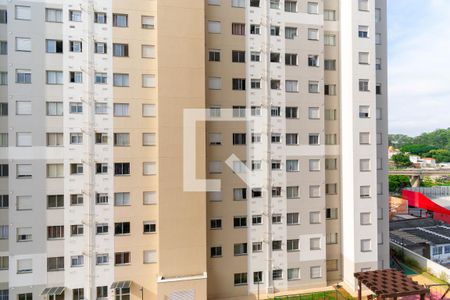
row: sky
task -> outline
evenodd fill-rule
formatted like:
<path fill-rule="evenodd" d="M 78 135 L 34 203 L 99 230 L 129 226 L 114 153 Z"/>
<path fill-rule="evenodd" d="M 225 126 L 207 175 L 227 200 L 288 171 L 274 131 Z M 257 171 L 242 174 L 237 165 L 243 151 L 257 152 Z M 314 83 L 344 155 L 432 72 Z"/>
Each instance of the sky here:
<path fill-rule="evenodd" d="M 388 0 L 388 11 L 389 87 L 389 132 L 406 134 L 413 136 L 440 128 L 450 128 L 450 0 Z"/>

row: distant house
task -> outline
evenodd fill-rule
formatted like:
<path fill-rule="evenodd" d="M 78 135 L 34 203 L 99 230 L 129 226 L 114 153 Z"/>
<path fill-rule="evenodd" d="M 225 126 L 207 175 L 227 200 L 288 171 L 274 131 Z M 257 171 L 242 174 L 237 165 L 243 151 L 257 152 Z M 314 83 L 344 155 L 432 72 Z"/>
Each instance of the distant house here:
<path fill-rule="evenodd" d="M 436 160 L 433 158 L 421 158 L 420 156 L 414 155 L 410 155 L 409 157 L 410 161 L 414 164 L 415 167 L 428 168 L 435 168 L 437 167 Z"/>

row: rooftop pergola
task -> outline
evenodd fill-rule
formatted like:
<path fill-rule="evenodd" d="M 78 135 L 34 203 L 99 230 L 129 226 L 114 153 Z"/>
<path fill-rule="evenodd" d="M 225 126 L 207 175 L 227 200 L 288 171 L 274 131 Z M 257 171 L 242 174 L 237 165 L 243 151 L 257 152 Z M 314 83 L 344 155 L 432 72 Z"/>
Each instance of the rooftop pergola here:
<path fill-rule="evenodd" d="M 358 282 L 358 299 L 362 299 L 362 285 L 364 285 L 375 294 L 376 294 L 378 299 L 397 299 L 405 296 L 420 295 L 420 299 L 424 300 L 427 293 L 429 293 L 429 289 L 419 284 L 408 277 L 401 272 L 393 269 L 386 269 L 382 270 L 368 271 L 355 273 L 354 276 Z"/>

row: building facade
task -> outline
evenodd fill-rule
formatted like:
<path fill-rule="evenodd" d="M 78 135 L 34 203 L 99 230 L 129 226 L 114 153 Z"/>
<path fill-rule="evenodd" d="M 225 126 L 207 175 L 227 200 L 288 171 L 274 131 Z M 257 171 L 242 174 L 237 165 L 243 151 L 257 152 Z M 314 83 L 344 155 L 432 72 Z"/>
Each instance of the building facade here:
<path fill-rule="evenodd" d="M 339 281 L 354 289 L 354 271 L 389 267 L 388 249 L 386 0 L 165 0 L 85 0 L 21 1 L 0 1 L 0 294 L 2 300 L 63 299 L 217 299 L 229 297 L 247 297 L 326 286 Z M 183 163 L 193 158 L 184 156 L 186 109 L 204 109 L 207 121 L 195 123 L 195 177 L 220 181 L 221 189 L 186 190 Z"/>

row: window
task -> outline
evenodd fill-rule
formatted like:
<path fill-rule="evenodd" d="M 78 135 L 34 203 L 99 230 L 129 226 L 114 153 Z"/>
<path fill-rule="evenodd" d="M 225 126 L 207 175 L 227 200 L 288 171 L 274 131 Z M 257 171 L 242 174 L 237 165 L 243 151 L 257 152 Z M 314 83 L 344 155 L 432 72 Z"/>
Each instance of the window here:
<path fill-rule="evenodd" d="M 81 194 L 71 194 L 70 197 L 71 206 L 78 206 L 83 205 L 83 195 Z"/>
<path fill-rule="evenodd" d="M 308 14 L 318 14 L 319 12 L 319 4 L 316 2 L 308 2 L 307 5 L 307 10 Z"/>
<path fill-rule="evenodd" d="M 309 107 L 308 110 L 308 116 L 310 120 L 315 120 L 320 119 L 320 108 L 318 107 Z"/>
<path fill-rule="evenodd" d="M 288 66 L 296 66 L 297 64 L 297 54 L 293 54 L 287 53 L 285 55 L 285 64 Z"/>
<path fill-rule="evenodd" d="M 281 193 L 282 191 L 281 187 L 272 187 L 272 197 L 281 197 Z"/>
<path fill-rule="evenodd" d="M 245 24 L 241 23 L 232 23 L 232 34 L 235 35 L 245 35 Z"/>
<path fill-rule="evenodd" d="M 309 186 L 309 197 L 312 198 L 319 198 L 321 194 L 320 190 L 320 186 L 316 185 L 311 185 L 313 186 Z"/>
<path fill-rule="evenodd" d="M 270 0 L 270 8 L 273 9 L 279 9 L 280 3 L 280 1 L 278 0 Z"/>
<path fill-rule="evenodd" d="M 113 75 L 113 85 L 116 87 L 128 87 L 129 85 L 129 74 L 115 73 Z"/>
<path fill-rule="evenodd" d="M 95 12 L 94 15 L 94 22 L 98 24 L 106 24 L 107 22 L 107 14 L 102 12 Z"/>
<path fill-rule="evenodd" d="M 83 112 L 83 109 L 82 102 L 70 102 L 69 105 L 69 112 L 72 114 L 78 114 Z"/>
<path fill-rule="evenodd" d="M 47 178 L 62 178 L 64 175 L 64 164 L 60 163 L 62 164 L 47 164 Z"/>
<path fill-rule="evenodd" d="M 213 229 L 221 229 L 222 227 L 222 219 L 211 219 L 210 222 L 210 228 Z"/>
<path fill-rule="evenodd" d="M 360 242 L 361 248 L 361 252 L 368 252 L 372 251 L 372 249 L 371 240 L 369 239 L 362 239 Z"/>
<path fill-rule="evenodd" d="M 51 272 L 54 271 L 63 271 L 64 269 L 64 258 L 63 256 L 61 257 L 48 257 L 47 260 L 47 271 Z"/>
<path fill-rule="evenodd" d="M 381 45 L 381 33 L 376 33 L 375 36 L 375 44 L 377 45 Z"/>
<path fill-rule="evenodd" d="M 298 81 L 296 80 L 286 80 L 285 83 L 286 92 L 295 93 L 299 91 L 298 88 Z"/>
<path fill-rule="evenodd" d="M 106 163 L 96 163 L 96 174 L 107 174 L 108 170 L 108 164 Z"/>
<path fill-rule="evenodd" d="M 71 225 L 70 228 L 71 232 L 71 236 L 82 236 L 84 233 L 84 229 L 83 225 Z"/>
<path fill-rule="evenodd" d="M 31 8 L 30 6 L 26 6 L 16 5 L 15 8 L 15 19 L 18 20 L 31 20 Z"/>
<path fill-rule="evenodd" d="M 288 186 L 286 190 L 286 195 L 287 199 L 295 199 L 299 198 L 299 187 L 297 186 Z"/>
<path fill-rule="evenodd" d="M 285 117 L 288 119 L 297 119 L 298 117 L 298 107 L 286 107 L 285 112 Z"/>
<path fill-rule="evenodd" d="M 100 72 L 96 72 L 95 75 L 95 84 L 107 84 L 107 73 Z M 97 106 L 97 103 L 96 104 Z"/>
<path fill-rule="evenodd" d="M 327 208 L 326 211 L 326 219 L 328 220 L 337 219 L 337 210 L 338 212 L 337 208 Z"/>
<path fill-rule="evenodd" d="M 377 95 L 381 95 L 382 93 L 382 85 L 381 83 L 377 83 L 376 86 L 376 93 Z"/>
<path fill-rule="evenodd" d="M 326 242 L 328 245 L 333 244 L 337 244 L 338 242 L 338 234 L 336 233 L 328 233 L 326 236 Z"/>
<path fill-rule="evenodd" d="M 0 225 L 0 240 L 8 239 L 9 237 L 9 226 L 7 225 Z"/>
<path fill-rule="evenodd" d="M 8 50 L 7 52 L 8 48 L 7 41 L 0 41 L 0 55 L 6 55 L 8 54 Z"/>
<path fill-rule="evenodd" d="M 237 243 L 239 244 L 234 244 L 234 256 L 248 255 L 247 254 L 247 243 Z"/>
<path fill-rule="evenodd" d="M 142 116 L 145 117 L 155 117 L 156 115 L 156 105 L 154 104 L 143 104 L 142 107 Z"/>
<path fill-rule="evenodd" d="M 280 90 L 281 88 L 281 81 L 279 80 L 273 80 L 273 78 L 270 82 L 270 88 L 273 90 Z"/>
<path fill-rule="evenodd" d="M 71 256 L 71 267 L 82 267 L 84 264 L 84 256 L 82 255 L 77 255 L 75 256 Z"/>
<path fill-rule="evenodd" d="M 329 195 L 336 195 L 337 193 L 337 184 L 333 183 L 330 183 L 326 184 L 326 194 Z"/>
<path fill-rule="evenodd" d="M 7 194 L 2 194 L 4 195 L 0 195 L 0 209 L 5 209 L 9 207 L 9 195 Z"/>
<path fill-rule="evenodd" d="M 141 27 L 144 29 L 154 29 L 155 25 L 155 23 L 154 16 L 142 16 L 141 19 Z"/>
<path fill-rule="evenodd" d="M 319 67 L 319 56 L 317 55 L 308 55 L 308 66 L 311 67 Z"/>
<path fill-rule="evenodd" d="M 157 170 L 156 169 L 156 163 L 154 162 L 144 162 L 143 165 L 143 175 L 156 175 Z"/>
<path fill-rule="evenodd" d="M 212 62 L 219 62 L 220 60 L 220 50 L 218 49 L 209 49 L 208 54 L 208 60 Z"/>
<path fill-rule="evenodd" d="M 367 64 L 365 65 L 369 64 L 369 52 L 359 52 L 359 64 Z"/>
<path fill-rule="evenodd" d="M 233 222 L 234 228 L 243 228 L 247 227 L 247 219 L 244 215 L 243 217 L 234 217 Z"/>
<path fill-rule="evenodd" d="M 370 198 L 370 186 L 360 186 L 360 198 Z"/>
<path fill-rule="evenodd" d="M 143 226 L 143 233 L 155 233 L 156 231 L 156 225 L 155 221 L 144 221 Z"/>
<path fill-rule="evenodd" d="M 77 10 L 69 10 L 69 20 L 75 22 L 81 22 L 82 15 L 81 11 Z"/>
<path fill-rule="evenodd" d="M 290 12 L 294 13 L 297 12 L 297 1 L 287 0 L 286 0 L 284 5 L 285 9 L 285 12 Z"/>
<path fill-rule="evenodd" d="M 360 171 L 363 172 L 369 172 L 371 169 L 370 163 L 370 159 L 360 159 Z"/>
<path fill-rule="evenodd" d="M 382 14 L 381 10 L 380 8 L 376 8 L 375 11 L 375 22 L 377 23 L 381 22 Z"/>
<path fill-rule="evenodd" d="M 83 142 L 83 133 L 70 133 L 70 144 L 82 144 Z"/>
<path fill-rule="evenodd" d="M 211 247 L 210 250 L 210 254 L 212 258 L 217 257 L 221 257 L 222 255 L 222 247 L 218 246 L 214 247 Z"/>
<path fill-rule="evenodd" d="M 47 198 L 47 207 L 48 209 L 52 209 L 63 208 L 64 206 L 64 195 L 60 194 L 62 195 L 48 195 Z"/>
<path fill-rule="evenodd" d="M 80 41 L 70 41 L 69 44 L 69 50 L 70 52 L 81 53 L 82 51 L 82 42 Z"/>
<path fill-rule="evenodd" d="M 295 27 L 285 27 L 285 38 L 288 39 L 294 39 L 297 35 L 297 28 Z"/>
<path fill-rule="evenodd" d="M 326 265 L 327 271 L 337 271 L 338 269 L 338 260 L 336 259 L 331 259 L 333 260 L 328 260 L 326 261 Z"/>
<path fill-rule="evenodd" d="M 312 40 L 316 41 L 319 40 L 319 31 L 318 29 L 310 28 L 308 30 L 308 40 Z"/>
<path fill-rule="evenodd" d="M 232 89 L 235 90 L 239 90 L 241 91 L 246 89 L 245 84 L 246 79 L 237 78 L 233 78 L 232 81 Z"/>
<path fill-rule="evenodd" d="M 336 12 L 335 10 L 325 9 L 324 10 L 324 20 L 327 21 L 336 21 Z"/>
<path fill-rule="evenodd" d="M 279 36 L 280 34 L 280 27 L 278 26 L 271 26 L 270 29 L 271 36 Z"/>
<path fill-rule="evenodd" d="M 83 174 L 83 164 L 81 163 L 74 163 L 70 164 L 70 174 L 73 175 L 79 175 Z"/>
<path fill-rule="evenodd" d="M 106 54 L 107 52 L 107 44 L 103 42 L 95 42 L 94 46 L 95 48 L 95 53 L 100 54 Z"/>
<path fill-rule="evenodd" d="M 217 21 L 208 21 L 208 33 L 216 33 L 216 34 L 221 32 L 221 22 Z"/>
<path fill-rule="evenodd" d="M 84 289 L 82 288 L 74 288 L 73 290 L 72 288 L 73 294 L 73 298 L 71 299 L 76 300 L 84 300 L 85 296 L 84 298 Z"/>
<path fill-rule="evenodd" d="M 208 80 L 208 88 L 211 90 L 220 90 L 221 88 L 221 78 L 217 77 L 209 77 Z"/>
<path fill-rule="evenodd" d="M 299 223 L 299 213 L 287 213 L 286 218 L 287 225 L 298 225 Z"/>
<path fill-rule="evenodd" d="M 324 66 L 325 70 L 332 71 L 336 70 L 336 60 L 328 59 L 327 58 L 324 62 Z"/>
<path fill-rule="evenodd" d="M 115 223 L 115 232 L 114 230 L 115 235 L 121 235 L 130 234 L 130 222 L 117 222 L 119 223 Z"/>
<path fill-rule="evenodd" d="M 8 270 L 9 268 L 9 257 L 7 256 L 0 256 L 0 270 Z M 3 295 L 0 295 L 0 299 L 4 299 L 1 296 Z"/>
<path fill-rule="evenodd" d="M 376 58 L 376 70 L 382 70 L 382 59 L 380 58 Z"/>
<path fill-rule="evenodd" d="M 277 269 L 272 271 L 272 279 L 275 280 L 281 280 L 283 277 L 283 271 L 281 269 Z"/>
<path fill-rule="evenodd" d="M 362 105 L 360 106 L 359 107 L 359 118 L 370 118 L 370 106 Z"/>
<path fill-rule="evenodd" d="M 316 211 L 312 212 L 310 212 L 310 224 L 320 224 L 321 222 L 321 216 L 320 212 Z"/>
<path fill-rule="evenodd" d="M 324 91 L 325 95 L 330 96 L 336 96 L 336 85 L 334 84 L 326 84 L 325 87 Z"/>
<path fill-rule="evenodd" d="M 102 253 L 100 254 L 96 254 L 96 265 L 103 265 L 108 264 L 109 260 L 109 255 L 106 253 Z"/>
<path fill-rule="evenodd" d="M 296 280 L 300 279 L 300 269 L 298 268 L 289 268 L 287 271 L 288 276 L 288 280 Z"/>
<path fill-rule="evenodd" d="M 28 147 L 32 146 L 32 133 L 30 132 L 17 132 L 16 135 L 16 146 L 19 147 Z"/>
<path fill-rule="evenodd" d="M 320 143 L 319 134 L 311 133 L 313 134 L 309 134 L 308 139 L 309 137 L 308 141 L 309 139 L 309 145 L 319 145 Z"/>
<path fill-rule="evenodd" d="M 321 248 L 321 239 L 319 238 L 310 238 L 310 250 L 320 250 Z"/>
<path fill-rule="evenodd" d="M 232 0 L 232 7 L 244 8 L 245 6 L 245 0 Z"/>
<path fill-rule="evenodd" d="M 47 229 L 47 239 L 60 239 L 64 238 L 64 226 L 48 226 Z"/>
<path fill-rule="evenodd" d="M 8 177 L 9 175 L 9 173 L 8 164 L 0 164 L 0 177 Z"/>
<path fill-rule="evenodd" d="M 33 293 L 25 293 L 23 294 L 18 294 L 17 297 L 18 295 L 18 300 L 31 300 L 33 299 L 32 294 Z M 7 289 L 6 291 L 8 291 Z M 5 300 L 7 300 L 6 298 Z"/>
<path fill-rule="evenodd" d="M 114 116 L 117 117 L 122 117 L 129 116 L 129 104 L 127 103 L 114 103 L 114 107 L 113 105 L 114 111 Z"/>
<path fill-rule="evenodd" d="M 61 40 L 46 40 L 46 52 L 49 53 L 63 53 L 63 41 Z"/>
<path fill-rule="evenodd" d="M 276 53 L 272 52 L 270 54 L 270 62 L 275 63 L 279 63 L 280 61 L 280 53 Z"/>
<path fill-rule="evenodd" d="M 152 146 L 156 145 L 156 134 L 154 133 L 143 133 L 143 146 Z"/>
<path fill-rule="evenodd" d="M 46 102 L 46 110 L 47 116 L 62 116 L 63 114 L 63 103 L 61 102 Z"/>
<path fill-rule="evenodd" d="M 250 27 L 250 34 L 259 35 L 260 33 L 260 25 L 255 24 L 251 24 Z"/>
<path fill-rule="evenodd" d="M 298 251 L 299 249 L 299 239 L 290 239 L 292 240 L 287 240 L 287 251 L 289 252 Z"/>
<path fill-rule="evenodd" d="M 328 33 L 324 35 L 324 45 L 327 46 L 336 46 L 336 35 L 334 34 L 330 34 Z"/>
<path fill-rule="evenodd" d="M 117 175 L 130 175 L 130 163 L 115 163 L 114 166 L 114 174 Z"/>
<path fill-rule="evenodd" d="M 273 241 L 272 242 L 272 250 L 277 251 L 282 250 L 282 241 L 280 240 L 275 240 Z"/>
<path fill-rule="evenodd" d="M 113 26 L 116 27 L 128 27 L 128 15 L 124 14 L 113 14 Z"/>
<path fill-rule="evenodd" d="M 21 228 L 17 228 L 17 242 L 25 242 L 32 241 L 32 228 L 30 227 L 23 227 Z"/>
<path fill-rule="evenodd" d="M 6 72 L 0 72 L 0 85 L 8 85 L 8 73 Z"/>
<path fill-rule="evenodd" d="M 96 289 L 96 297 L 97 299 L 102 298 L 107 298 L 108 296 L 108 286 L 97 286 Z"/>
<path fill-rule="evenodd" d="M 17 178 L 31 178 L 32 176 L 32 165 L 30 164 L 17 164 L 16 166 Z"/>
<path fill-rule="evenodd" d="M 337 135 L 335 134 L 326 134 L 325 137 L 325 144 L 328 145 L 336 145 L 337 143 Z"/>
<path fill-rule="evenodd" d="M 155 46 L 153 45 L 142 45 L 141 52 L 142 50 L 142 58 L 154 58 L 156 57 L 155 50 Z"/>
<path fill-rule="evenodd" d="M 128 57 L 128 44 L 125 44 L 113 43 L 113 56 L 118 57 Z"/>
<path fill-rule="evenodd" d="M 69 82 L 72 83 L 83 83 L 83 73 L 79 72 L 69 72 Z"/>
<path fill-rule="evenodd" d="M 17 262 L 17 274 L 32 273 L 32 260 L 31 258 L 29 259 L 18 259 Z M 24 294 L 27 295 L 26 299 L 33 299 L 29 296 L 31 296 L 31 292 L 30 294 Z M 19 300 L 21 299 L 20 294 L 19 295 Z"/>
<path fill-rule="evenodd" d="M 311 93 L 319 93 L 319 82 L 317 81 L 309 81 L 308 86 L 308 92 Z"/>
<path fill-rule="evenodd" d="M 247 283 L 247 273 L 235 273 L 234 276 L 234 285 L 246 285 Z"/>
<path fill-rule="evenodd" d="M 232 50 L 232 62 L 243 63 L 245 62 L 245 51 Z M 219 57 L 220 59 L 220 54 Z"/>
<path fill-rule="evenodd" d="M 130 264 L 130 260 L 131 256 L 130 252 L 116 252 L 115 255 L 115 265 L 119 265 Z"/>
<path fill-rule="evenodd" d="M 145 88 L 154 88 L 156 85 L 155 79 L 155 75 L 153 74 L 142 74 L 142 87 Z"/>
<path fill-rule="evenodd" d="M 260 0 L 250 0 L 250 7 L 260 7 Z"/>
<path fill-rule="evenodd" d="M 129 133 L 114 133 L 114 146 L 129 146 Z"/>
<path fill-rule="evenodd" d="M 320 159 L 310 159 L 309 162 L 309 170 L 313 172 L 316 171 L 320 171 L 321 167 L 320 169 Z"/>
<path fill-rule="evenodd" d="M 143 253 L 143 263 L 146 264 L 155 263 L 157 262 L 156 251 L 157 250 L 144 250 Z"/>
<path fill-rule="evenodd" d="M 16 83 L 21 84 L 31 84 L 31 70 L 21 69 L 16 69 Z"/>
<path fill-rule="evenodd" d="M 372 224 L 371 217 L 371 213 L 369 212 L 362 212 L 364 213 L 360 213 L 360 225 L 370 225 Z"/>
<path fill-rule="evenodd" d="M 233 196 L 235 201 L 239 201 L 246 200 L 246 189 L 244 188 L 234 188 L 233 191 Z"/>
<path fill-rule="evenodd" d="M 358 0 L 358 7 L 360 11 L 368 11 L 369 9 L 369 0 Z"/>
<path fill-rule="evenodd" d="M 0 147 L 8 147 L 8 133 L 0 133 Z"/>
<path fill-rule="evenodd" d="M 233 145 L 245 145 L 246 143 L 246 134 L 244 133 L 233 133 Z"/>
<path fill-rule="evenodd" d="M 100 223 L 96 225 L 96 234 L 98 235 L 103 234 L 107 234 L 109 230 L 108 224 L 106 223 Z"/>
<path fill-rule="evenodd" d="M 297 145 L 299 144 L 298 135 L 297 133 L 286 133 L 286 145 Z"/>
<path fill-rule="evenodd" d="M 63 13 L 62 9 L 60 9 L 46 8 L 46 21 L 49 22 L 54 22 L 59 23 L 63 22 Z"/>
<path fill-rule="evenodd" d="M 367 26 L 360 26 L 362 25 L 358 26 L 358 37 L 361 38 L 368 38 L 369 36 L 369 27 Z"/>
<path fill-rule="evenodd" d="M 62 85 L 63 83 L 63 72 L 61 71 L 46 71 L 46 82 L 47 84 L 58 85 Z"/>

